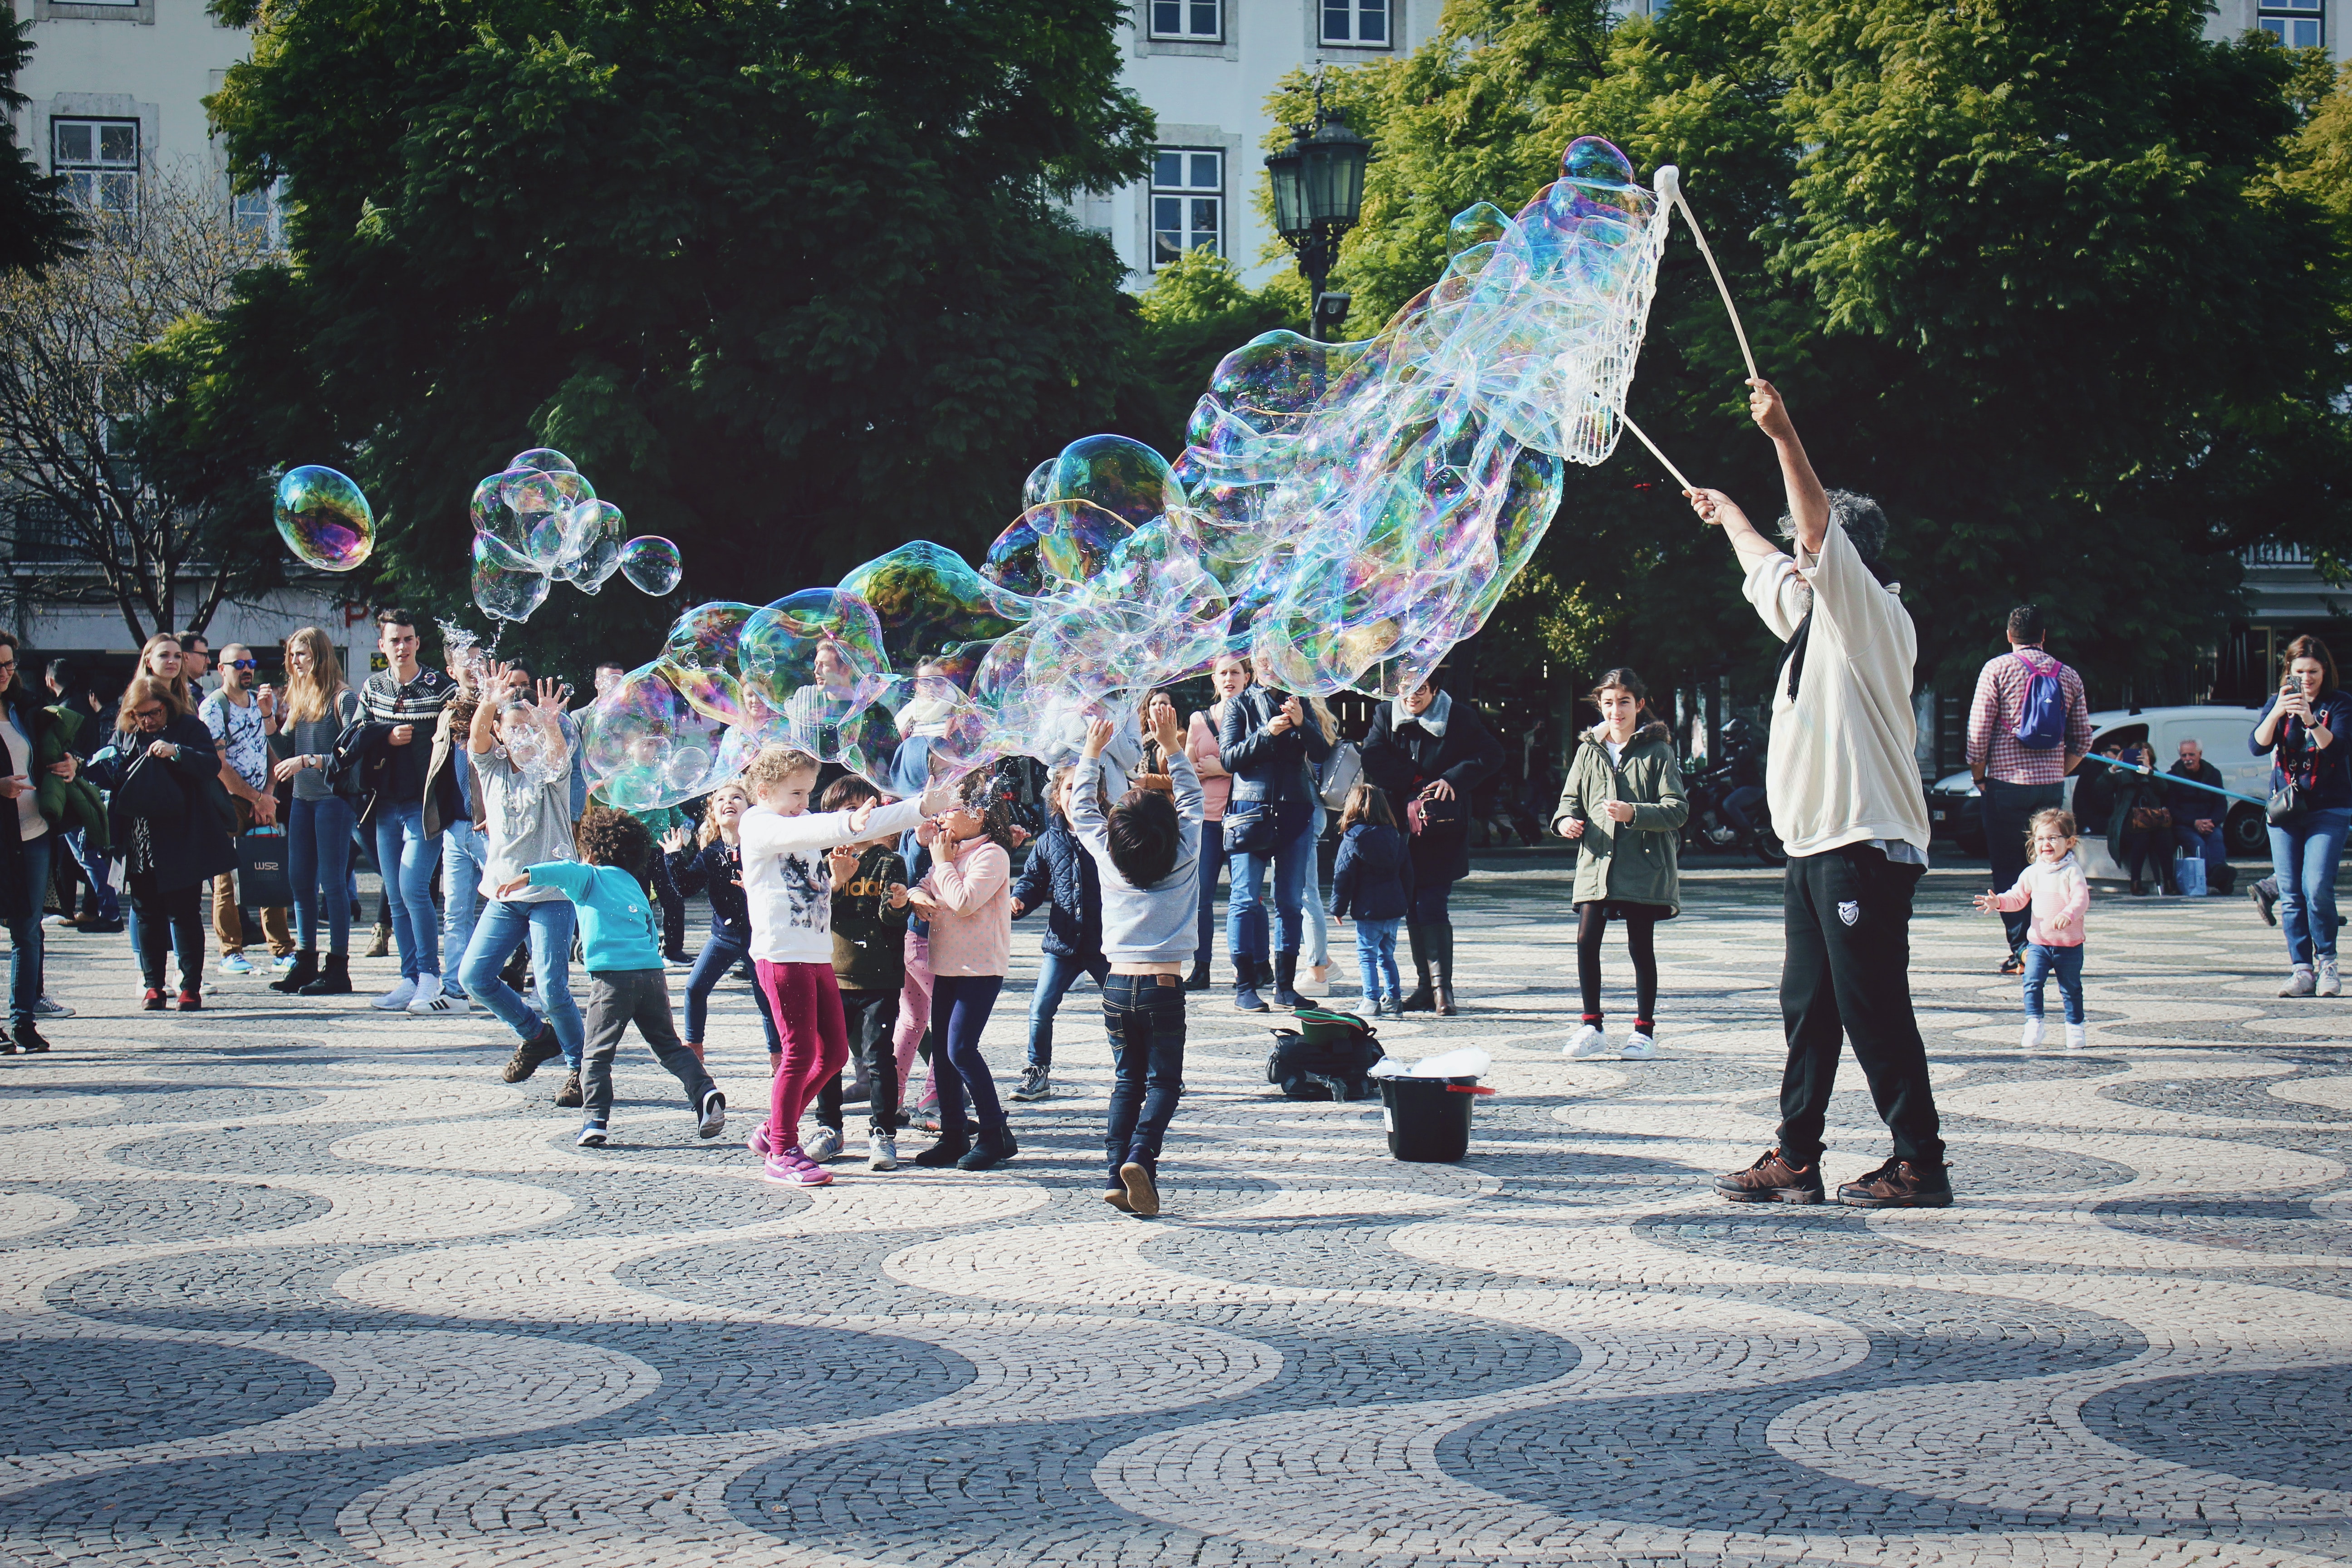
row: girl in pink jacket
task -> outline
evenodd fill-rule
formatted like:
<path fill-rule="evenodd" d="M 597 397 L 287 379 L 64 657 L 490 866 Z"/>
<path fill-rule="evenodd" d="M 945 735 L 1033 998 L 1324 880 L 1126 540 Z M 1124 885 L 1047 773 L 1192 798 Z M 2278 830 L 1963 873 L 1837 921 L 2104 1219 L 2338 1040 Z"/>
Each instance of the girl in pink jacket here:
<path fill-rule="evenodd" d="M 939 1143 L 912 1159 L 916 1165 L 985 1171 L 1018 1152 L 981 1047 L 981 1037 L 1007 973 L 1011 935 L 1011 801 L 995 786 L 992 770 L 967 776 L 957 806 L 922 824 L 916 835 L 933 852 L 932 868 L 908 899 L 929 922 L 929 956 L 932 973 L 933 1085 L 939 1100 L 940 1134 Z M 978 1126 L 976 1140 L 963 1115 L 967 1090 Z"/>
<path fill-rule="evenodd" d="M 2038 1048 L 2043 1037 L 2044 982 L 2055 973 L 2063 1003 L 2066 1049 L 2078 1051 L 2086 1046 L 2082 975 L 2085 916 L 2090 898 L 2088 882 L 2076 856 L 2076 823 L 2071 813 L 2052 807 L 2034 814 L 2030 825 L 2032 860 L 2008 892 L 1978 894 L 1973 901 L 1979 911 L 2014 911 L 2032 907 L 2022 987 L 2025 1019 L 2020 1047 L 2028 1050 Z"/>

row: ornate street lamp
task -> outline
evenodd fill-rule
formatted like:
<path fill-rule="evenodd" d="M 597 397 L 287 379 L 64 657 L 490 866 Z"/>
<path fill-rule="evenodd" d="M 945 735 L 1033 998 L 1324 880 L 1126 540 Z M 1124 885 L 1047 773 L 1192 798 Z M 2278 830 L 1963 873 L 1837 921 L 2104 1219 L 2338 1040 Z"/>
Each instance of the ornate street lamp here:
<path fill-rule="evenodd" d="M 1314 123 L 1292 128 L 1293 146 L 1265 159 L 1273 194 L 1276 231 L 1296 254 L 1300 272 L 1308 280 L 1313 299 L 1309 334 L 1322 341 L 1335 341 L 1349 308 L 1349 295 L 1324 291 L 1342 236 L 1360 218 L 1366 167 L 1372 154 L 1371 143 L 1347 125 L 1339 111 L 1324 110 L 1318 87 Z"/>

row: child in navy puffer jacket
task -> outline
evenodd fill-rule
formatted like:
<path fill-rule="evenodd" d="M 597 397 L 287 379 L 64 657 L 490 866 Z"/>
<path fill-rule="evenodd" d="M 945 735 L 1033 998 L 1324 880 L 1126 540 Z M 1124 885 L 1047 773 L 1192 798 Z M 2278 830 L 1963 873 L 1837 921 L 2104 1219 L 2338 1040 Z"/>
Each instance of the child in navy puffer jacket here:
<path fill-rule="evenodd" d="M 1350 793 L 1341 820 L 1342 836 L 1335 865 L 1328 910 L 1333 919 L 1355 921 L 1363 1000 L 1377 1016 L 1401 1017 L 1401 979 L 1395 958 L 1395 935 L 1412 902 L 1413 874 L 1408 848 L 1384 790 L 1369 784 L 1358 784 Z"/>
<path fill-rule="evenodd" d="M 1010 1098 L 1027 1102 L 1049 1098 L 1054 1017 L 1062 1000 L 1082 972 L 1100 984 L 1108 970 L 1101 950 L 1101 903 L 1097 868 L 1073 835 L 1066 816 L 1066 791 L 1074 787 L 1078 769 L 1054 769 L 1049 783 L 1050 820 L 1035 843 L 1013 889 L 1013 916 L 1016 920 L 1042 906 L 1049 909 L 1040 971 L 1031 1000 L 1026 1062 L 1021 1082 Z"/>

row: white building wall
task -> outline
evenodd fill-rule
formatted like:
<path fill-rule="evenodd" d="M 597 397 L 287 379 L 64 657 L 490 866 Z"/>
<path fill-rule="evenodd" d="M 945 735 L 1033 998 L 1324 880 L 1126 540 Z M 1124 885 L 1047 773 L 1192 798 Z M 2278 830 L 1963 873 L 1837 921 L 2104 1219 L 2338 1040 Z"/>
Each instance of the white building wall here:
<path fill-rule="evenodd" d="M 1277 242 L 1255 209 L 1263 182 L 1264 139 L 1275 126 L 1265 107 L 1281 77 L 1295 69 L 1324 64 L 1336 70 L 1390 58 L 1424 44 L 1436 31 L 1440 0 L 1387 0 L 1387 45 L 1326 44 L 1321 37 L 1325 0 L 1216 0 L 1223 37 L 1215 41 L 1191 41 L 1152 35 L 1153 0 L 1132 0 L 1123 31 L 1124 82 L 1156 113 L 1161 147 L 1222 152 L 1223 249 L 1255 288 L 1292 264 L 1286 256 L 1262 259 Z M 1081 222 L 1107 231 L 1128 266 L 1129 288 L 1148 288 L 1152 273 L 1150 187 L 1143 183 L 1080 203 Z"/>

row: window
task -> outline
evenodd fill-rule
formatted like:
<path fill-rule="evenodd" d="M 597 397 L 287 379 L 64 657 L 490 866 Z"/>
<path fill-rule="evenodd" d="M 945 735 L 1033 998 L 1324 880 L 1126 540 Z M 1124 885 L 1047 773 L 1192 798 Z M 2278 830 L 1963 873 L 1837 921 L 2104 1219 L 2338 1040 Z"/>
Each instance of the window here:
<path fill-rule="evenodd" d="M 139 162 L 139 123 L 134 121 L 54 119 L 52 173 L 67 177 L 68 196 L 89 210 L 126 214 L 136 207 Z"/>
<path fill-rule="evenodd" d="M 270 185 L 256 191 L 233 193 L 231 199 L 231 221 L 233 230 L 241 236 L 257 237 L 274 247 L 280 243 L 280 216 L 278 182 L 273 182 Z"/>
<path fill-rule="evenodd" d="M 1390 46 L 1391 0 L 1322 0 L 1322 42 L 1326 44 L 1384 47 Z"/>
<path fill-rule="evenodd" d="M 1222 42 L 1222 0 L 1150 0 L 1150 36 L 1157 38 L 1209 42 Z"/>
<path fill-rule="evenodd" d="M 2324 0 L 2262 0 L 2258 27 L 2272 34 L 2284 47 L 2294 48 L 2316 47 L 2325 45 Z"/>
<path fill-rule="evenodd" d="M 1166 266 L 1192 249 L 1206 247 L 1213 254 L 1223 254 L 1222 235 L 1223 185 L 1223 152 L 1191 149 L 1161 149 L 1156 155 L 1152 191 L 1153 268 Z"/>

